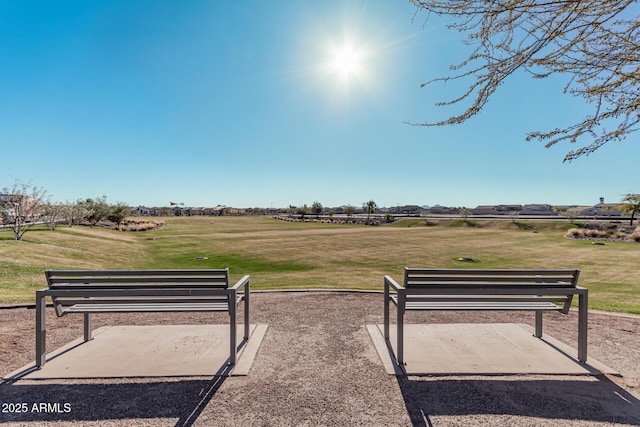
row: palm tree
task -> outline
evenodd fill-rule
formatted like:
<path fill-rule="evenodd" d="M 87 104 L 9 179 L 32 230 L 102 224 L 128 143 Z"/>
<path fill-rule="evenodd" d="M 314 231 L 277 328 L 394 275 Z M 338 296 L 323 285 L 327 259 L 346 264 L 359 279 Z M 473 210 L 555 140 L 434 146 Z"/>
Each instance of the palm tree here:
<path fill-rule="evenodd" d="M 632 226 L 636 214 L 640 212 L 640 194 L 626 194 L 622 201 L 624 205 L 621 206 L 623 211 L 631 213 L 630 225 Z"/>
<path fill-rule="evenodd" d="M 377 208 L 377 204 L 372 199 L 367 202 L 363 204 L 363 210 L 368 213 L 367 214 L 367 222 L 365 223 L 369 224 L 370 222 L 370 218 L 371 214 L 375 212 Z"/>

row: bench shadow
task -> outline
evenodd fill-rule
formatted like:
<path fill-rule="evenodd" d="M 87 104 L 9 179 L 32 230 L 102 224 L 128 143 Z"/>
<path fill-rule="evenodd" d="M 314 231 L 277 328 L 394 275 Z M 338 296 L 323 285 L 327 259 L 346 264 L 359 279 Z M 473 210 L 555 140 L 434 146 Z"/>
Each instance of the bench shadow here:
<path fill-rule="evenodd" d="M 604 375 L 594 376 L 564 377 L 526 380 L 522 376 L 476 377 L 417 377 L 398 375 L 397 379 L 409 416 L 414 426 L 426 426 L 441 425 L 443 421 L 435 422 L 438 417 L 472 416 L 478 418 L 478 423 L 482 423 L 482 415 L 531 418 L 530 422 L 540 419 L 627 424 L 632 425 L 640 425 L 640 400 L 628 392 Z M 514 423 L 513 419 L 505 418 L 505 424 Z"/>
<path fill-rule="evenodd" d="M 120 383 L 48 383 L 44 383 L 40 380 L 23 381 L 17 380 L 3 381 L 0 385 L 0 401 L 27 404 L 22 408 L 6 408 L 11 410 L 0 415 L 0 424 L 7 422 L 20 423 L 34 422 L 43 423 L 58 421 L 79 422 L 90 421 L 140 419 L 176 419 L 175 427 L 191 427 L 228 377 L 230 367 L 224 367 L 209 379 L 188 378 L 171 380 L 158 380 Z"/>

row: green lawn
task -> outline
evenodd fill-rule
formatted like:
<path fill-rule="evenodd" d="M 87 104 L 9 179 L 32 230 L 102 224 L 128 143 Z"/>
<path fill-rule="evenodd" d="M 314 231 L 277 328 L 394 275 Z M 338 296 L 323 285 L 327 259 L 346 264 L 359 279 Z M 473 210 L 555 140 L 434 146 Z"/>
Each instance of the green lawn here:
<path fill-rule="evenodd" d="M 562 236 L 568 227 L 567 223 L 478 222 L 477 227 L 467 227 L 459 221 L 425 225 L 425 220 L 414 220 L 382 226 L 343 225 L 281 222 L 267 217 L 176 217 L 165 219 L 167 225 L 161 230 L 137 233 L 112 231 L 98 228 L 60 226 L 55 232 L 37 229 L 29 231 L 21 242 L 13 241 L 9 232 L 0 232 L 0 302 L 32 302 L 34 290 L 45 285 L 43 271 L 48 268 L 85 269 L 210 268 L 230 267 L 233 280 L 251 273 L 253 289 L 319 288 L 382 289 L 382 276 L 388 273 L 400 280 L 404 266 L 479 268 L 577 268 L 581 270 L 580 284 L 590 289 L 590 307 L 598 309 L 640 314 L 640 243 L 608 242 L 604 245 L 592 245 L 591 241 L 566 239 Z M 475 258 L 475 263 L 457 261 L 461 257 Z"/>

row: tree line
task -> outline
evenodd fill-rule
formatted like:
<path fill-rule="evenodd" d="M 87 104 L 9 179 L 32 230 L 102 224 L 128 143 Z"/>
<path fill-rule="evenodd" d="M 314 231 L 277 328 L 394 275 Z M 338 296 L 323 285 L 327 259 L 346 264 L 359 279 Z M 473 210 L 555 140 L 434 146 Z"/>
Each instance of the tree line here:
<path fill-rule="evenodd" d="M 319 217 L 319 215 L 323 213 L 324 209 L 323 205 L 319 201 L 314 201 L 309 208 L 306 203 L 302 206 L 289 205 L 289 213 L 298 215 L 303 219 L 306 215 L 310 213 Z M 371 214 L 373 214 L 377 211 L 378 207 L 375 201 L 371 199 L 370 200 L 362 204 L 362 211 L 367 214 L 367 218 L 366 222 L 368 225 L 371 221 Z M 348 217 L 351 217 L 355 212 L 355 207 L 348 205 L 343 209 L 343 213 Z M 327 211 L 327 215 L 331 217 L 336 214 L 334 210 Z"/>
<path fill-rule="evenodd" d="M 34 226 L 40 224 L 46 225 L 50 230 L 54 230 L 58 223 L 66 223 L 70 226 L 85 221 L 92 225 L 96 225 L 99 221 L 108 220 L 119 226 L 126 217 L 130 215 L 130 209 L 128 205 L 122 202 L 108 203 L 106 196 L 95 198 L 80 199 L 74 202 L 61 203 L 51 202 L 44 189 L 29 182 L 23 182 L 18 180 L 10 187 L 5 187 L 0 190 L 0 225 L 12 231 L 15 240 L 22 240 L 23 235 Z"/>

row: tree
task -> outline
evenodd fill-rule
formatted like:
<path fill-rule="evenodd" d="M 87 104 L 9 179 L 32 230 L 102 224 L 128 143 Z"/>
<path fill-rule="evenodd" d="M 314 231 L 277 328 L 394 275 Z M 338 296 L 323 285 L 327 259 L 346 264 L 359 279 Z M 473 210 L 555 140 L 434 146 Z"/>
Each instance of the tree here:
<path fill-rule="evenodd" d="M 385 219 L 387 223 L 391 223 L 393 220 L 393 215 L 389 212 L 388 211 L 385 215 Z"/>
<path fill-rule="evenodd" d="M 458 213 L 463 220 L 463 223 L 469 223 L 468 217 L 471 215 L 471 210 L 463 206 L 458 208 Z"/>
<path fill-rule="evenodd" d="M 9 226 L 14 235 L 16 241 L 22 240 L 23 235 L 34 225 L 40 221 L 42 212 L 40 208 L 46 193 L 45 190 L 32 184 L 16 180 L 12 187 L 5 187 L 0 190 L 0 215 L 2 219 L 2 223 Z"/>
<path fill-rule="evenodd" d="M 363 209 L 367 214 L 367 222 L 365 223 L 369 224 L 370 222 L 370 218 L 371 214 L 375 212 L 377 208 L 377 204 L 372 199 L 367 202 L 363 204 Z"/>
<path fill-rule="evenodd" d="M 570 161 L 593 152 L 608 142 L 621 140 L 640 127 L 640 23 L 638 16 L 640 9 L 637 0 L 596 0 L 588 1 L 566 0 L 521 0 L 499 1 L 473 0 L 410 0 L 421 10 L 450 17 L 454 20 L 448 27 L 467 34 L 470 43 L 475 46 L 470 55 L 458 65 L 451 67 L 453 74 L 428 81 L 424 86 L 434 83 L 474 78 L 467 90 L 458 97 L 436 104 L 442 106 L 467 102 L 471 103 L 464 112 L 441 121 L 415 124 L 423 126 L 439 126 L 461 123 L 478 114 L 503 82 L 516 72 L 523 71 L 535 78 L 545 78 L 558 73 L 570 76 L 563 92 L 581 97 L 592 106 L 592 113 L 572 125 L 547 131 L 533 131 L 527 134 L 526 140 L 546 141 L 546 148 L 564 140 L 573 143 L 586 138 L 587 144 L 567 153 L 564 160 Z"/>
<path fill-rule="evenodd" d="M 347 218 L 349 218 L 354 214 L 355 210 L 355 209 L 353 206 L 349 205 L 344 208 L 344 212 L 347 216 Z"/>
<path fill-rule="evenodd" d="M 108 217 L 110 208 L 106 201 L 106 196 L 103 195 L 102 197 L 95 199 L 87 198 L 84 202 L 80 202 L 86 211 L 86 218 L 92 225 L 96 225 L 100 221 Z"/>
<path fill-rule="evenodd" d="M 574 223 L 579 214 L 580 213 L 578 208 L 570 208 L 567 206 L 557 206 L 553 208 L 554 211 L 559 213 L 565 217 L 567 218 L 568 222 Z"/>
<path fill-rule="evenodd" d="M 64 213 L 69 227 L 71 227 L 75 224 L 79 224 L 80 220 L 88 215 L 88 213 L 84 205 L 84 200 L 79 199 L 75 202 L 68 202 L 64 205 L 65 211 Z"/>
<path fill-rule="evenodd" d="M 299 218 L 303 220 L 305 216 L 309 211 L 309 209 L 307 205 L 305 204 L 301 207 L 296 208 L 296 213 L 301 216 Z"/>
<path fill-rule="evenodd" d="M 160 216 L 167 216 L 171 215 L 171 210 L 170 208 L 165 206 L 166 207 L 160 207 L 158 210 Z"/>
<path fill-rule="evenodd" d="M 630 225 L 632 226 L 636 214 L 640 213 L 640 194 L 632 194 L 630 193 L 625 195 L 621 202 L 625 203 L 622 206 L 622 211 L 631 213 Z"/>
<path fill-rule="evenodd" d="M 311 212 L 316 215 L 316 217 L 317 219 L 322 212 L 323 208 L 322 204 L 316 201 L 314 201 L 311 206 Z"/>
<path fill-rule="evenodd" d="M 131 211 L 128 205 L 124 203 L 119 202 L 109 207 L 109 212 L 107 216 L 107 220 L 114 222 L 118 227 L 126 217 L 130 215 Z"/>
<path fill-rule="evenodd" d="M 55 230 L 56 224 L 59 221 L 64 217 L 66 208 L 65 206 L 59 203 L 53 203 L 49 200 L 41 205 L 41 212 L 42 218 L 45 222 L 50 230 Z"/>

